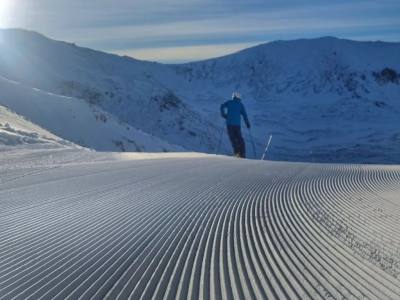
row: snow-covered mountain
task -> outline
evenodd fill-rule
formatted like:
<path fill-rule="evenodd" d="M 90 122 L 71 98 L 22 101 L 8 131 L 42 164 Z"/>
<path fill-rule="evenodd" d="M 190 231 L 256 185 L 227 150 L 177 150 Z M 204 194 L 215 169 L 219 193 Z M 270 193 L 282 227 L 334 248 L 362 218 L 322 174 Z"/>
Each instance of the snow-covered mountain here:
<path fill-rule="evenodd" d="M 213 153 L 217 150 L 223 122 L 219 116 L 219 105 L 230 97 L 233 90 L 242 92 L 253 126 L 252 133 L 255 140 L 257 156 L 261 155 L 269 135 L 274 134 L 269 159 L 347 162 L 400 162 L 400 129 L 398 118 L 400 111 L 400 43 L 368 42 L 356 42 L 328 37 L 318 39 L 274 42 L 251 48 L 229 56 L 193 63 L 178 65 L 166 65 L 117 56 L 79 47 L 73 44 L 50 40 L 39 34 L 21 30 L 2 30 L 0 34 L 0 75 L 28 86 L 52 93 L 85 100 L 92 108 L 96 107 L 118 120 L 169 143 L 179 145 L 189 150 Z M 230 145 L 225 134 L 220 152 L 230 153 Z M 244 130 L 249 154 L 253 154 L 248 132 Z"/>
<path fill-rule="evenodd" d="M 138 130 L 127 124 L 120 121 L 110 114 L 105 112 L 98 107 L 88 104 L 85 100 L 52 94 L 35 88 L 27 87 L 20 83 L 11 81 L 0 77 L 0 145 L 44 143 L 50 140 L 61 140 L 58 136 L 82 146 L 102 151 L 132 151 L 136 152 L 151 151 L 163 152 L 168 151 L 184 151 L 182 147 L 172 145 L 158 138 Z M 16 126 L 8 126 L 15 124 L 21 124 L 19 116 L 7 111 L 6 107 L 31 121 L 25 120 L 23 124 L 27 131 L 22 131 Z M 44 132 L 37 126 L 33 125 L 30 121 L 54 133 Z M 16 122 L 10 122 L 13 118 Z"/>
<path fill-rule="evenodd" d="M 167 66 L 125 58 L 77 47 L 72 44 L 50 40 L 36 33 L 18 30 L 6 30 L 1 32 L 0 52 L 2 57 L 0 61 L 0 74 L 7 78 L 41 90 L 57 94 L 86 100 L 90 105 L 94 105 L 111 114 L 117 119 L 149 134 L 166 141 L 170 144 L 181 145 L 190 150 L 208 151 L 213 145 L 208 141 L 210 134 L 208 128 L 204 127 L 206 122 L 199 113 L 174 95 L 172 91 L 150 77 L 150 73 L 159 73 L 169 76 L 175 72 Z M 210 122 L 209 127 L 216 133 L 215 126 Z M 88 145 L 97 150 L 96 145 Z"/>
<path fill-rule="evenodd" d="M 328 161 L 381 162 L 400 161 L 400 128 L 399 124 L 400 102 L 400 43 L 366 42 L 356 42 L 328 37 L 312 40 L 282 41 L 266 44 L 225 57 L 176 67 L 178 73 L 182 74 L 190 84 L 203 83 L 192 99 L 203 99 L 204 107 L 210 106 L 211 100 L 217 98 L 213 93 L 217 91 L 227 95 L 233 90 L 240 90 L 245 96 L 245 101 L 251 112 L 255 129 L 255 135 L 260 139 L 270 134 L 274 135 L 271 157 L 279 159 Z"/>

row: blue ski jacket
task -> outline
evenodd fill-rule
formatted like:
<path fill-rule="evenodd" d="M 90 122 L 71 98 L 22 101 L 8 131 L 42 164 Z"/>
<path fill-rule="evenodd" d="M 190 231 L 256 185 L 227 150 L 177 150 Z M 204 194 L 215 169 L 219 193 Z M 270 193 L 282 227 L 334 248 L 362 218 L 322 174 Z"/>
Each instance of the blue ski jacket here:
<path fill-rule="evenodd" d="M 245 108 L 241 101 L 242 100 L 235 98 L 237 99 L 227 101 L 227 102 L 223 103 L 220 107 L 221 116 L 226 119 L 226 123 L 227 125 L 231 125 L 240 126 L 241 124 L 241 117 L 242 115 L 248 129 L 250 125 Z"/>

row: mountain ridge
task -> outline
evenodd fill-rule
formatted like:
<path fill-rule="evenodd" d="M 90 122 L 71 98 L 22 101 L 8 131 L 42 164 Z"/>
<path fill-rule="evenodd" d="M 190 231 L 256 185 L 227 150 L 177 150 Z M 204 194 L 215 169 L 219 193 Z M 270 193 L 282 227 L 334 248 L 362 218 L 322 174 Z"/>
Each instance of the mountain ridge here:
<path fill-rule="evenodd" d="M 235 89 L 242 93 L 252 121 L 257 157 L 262 153 L 266 139 L 272 133 L 274 137 L 269 158 L 274 160 L 353 162 L 399 162 L 399 147 L 397 117 L 400 112 L 400 105 L 397 100 L 400 93 L 400 57 L 400 43 L 380 42 L 360 42 L 329 37 L 317 39 L 303 39 L 263 44 L 222 57 L 184 64 L 164 64 L 137 60 L 79 47 L 68 43 L 56 42 L 60 49 L 49 51 L 50 46 L 39 44 L 46 51 L 7 44 L 0 47 L 4 59 L 0 64 L 0 74 L 8 78 L 61 95 L 83 99 L 93 105 L 97 105 L 120 120 L 172 144 L 180 145 L 189 150 L 213 153 L 217 152 L 223 123 L 219 116 L 219 105 L 228 99 Z M 229 154 L 231 150 L 228 140 L 224 134 L 220 153 Z M 254 157 L 249 134 L 245 131 L 249 155 Z"/>
<path fill-rule="evenodd" d="M 52 42 L 56 42 L 74 46 L 80 48 L 100 53 L 112 55 L 123 58 L 131 59 L 137 61 L 170 66 L 205 62 L 211 60 L 232 56 L 248 50 L 265 47 L 276 44 L 283 43 L 304 42 L 327 41 L 337 41 L 368 44 L 391 45 L 400 45 L 400 41 L 369 40 L 354 40 L 347 38 L 343 38 L 329 35 L 309 38 L 285 39 L 280 39 L 257 44 L 253 46 L 244 48 L 234 52 L 220 56 L 212 57 L 206 59 L 190 61 L 183 63 L 179 63 L 175 64 L 159 62 L 150 60 L 138 59 L 132 56 L 122 55 L 102 50 L 79 45 L 72 41 L 67 41 L 50 38 L 40 32 L 23 28 L 0 28 L 0 32 L 7 32 L 27 37 L 35 37 Z"/>

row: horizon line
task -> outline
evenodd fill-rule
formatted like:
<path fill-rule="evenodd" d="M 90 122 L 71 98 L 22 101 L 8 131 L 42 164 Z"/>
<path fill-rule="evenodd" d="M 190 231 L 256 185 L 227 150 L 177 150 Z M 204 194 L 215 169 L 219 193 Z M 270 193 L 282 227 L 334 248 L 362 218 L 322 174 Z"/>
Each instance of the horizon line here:
<path fill-rule="evenodd" d="M 175 46 L 153 47 L 139 47 L 117 50 L 111 50 L 103 49 L 82 44 L 78 42 L 65 39 L 58 39 L 35 30 L 21 27 L 0 27 L 0 31 L 19 31 L 39 35 L 49 40 L 71 44 L 79 47 L 122 57 L 125 57 L 145 62 L 169 65 L 178 64 L 187 64 L 194 63 L 216 59 L 236 54 L 246 50 L 269 44 L 281 42 L 310 41 L 324 39 L 332 39 L 356 42 L 377 43 L 375 42 L 399 44 L 400 41 L 379 39 L 378 37 L 368 39 L 359 37 L 350 38 L 331 35 L 326 35 L 311 37 L 287 38 L 265 41 L 237 43 L 220 43 L 208 44 Z M 180 55 L 182 51 L 191 51 L 196 54 L 204 52 L 201 50 L 211 50 L 214 49 L 215 55 L 201 57 L 202 55 L 200 54 L 192 59 L 182 59 Z M 170 59 L 156 59 L 146 58 L 146 54 L 152 54 L 154 58 L 160 52 L 170 55 Z"/>

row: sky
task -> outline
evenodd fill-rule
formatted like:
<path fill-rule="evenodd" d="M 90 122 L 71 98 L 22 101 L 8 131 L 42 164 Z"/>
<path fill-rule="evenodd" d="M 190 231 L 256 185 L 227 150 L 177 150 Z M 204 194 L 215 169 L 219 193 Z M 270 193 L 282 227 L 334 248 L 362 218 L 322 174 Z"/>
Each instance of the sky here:
<path fill-rule="evenodd" d="M 141 59 L 171 63 L 184 62 L 220 56 L 262 43 L 278 40 L 286 40 L 327 36 L 333 36 L 357 40 L 367 40 L 400 41 L 400 0 L 377 0 L 373 1 L 357 0 L 333 0 L 329 1 L 315 0 L 137 0 L 0 0 L 0 28 L 21 28 L 37 31 L 51 38 L 72 42 L 82 46 L 122 55 L 126 55 Z"/>

